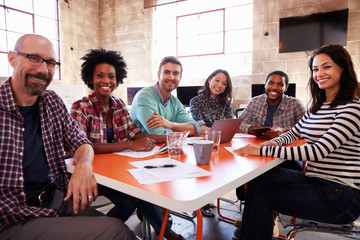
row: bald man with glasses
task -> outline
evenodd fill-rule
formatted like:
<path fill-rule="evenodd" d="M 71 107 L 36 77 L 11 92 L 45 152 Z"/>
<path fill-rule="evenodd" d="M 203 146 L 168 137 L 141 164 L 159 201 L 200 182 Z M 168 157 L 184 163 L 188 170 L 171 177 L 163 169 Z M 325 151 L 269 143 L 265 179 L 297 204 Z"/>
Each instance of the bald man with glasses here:
<path fill-rule="evenodd" d="M 65 106 L 60 97 L 52 91 L 46 90 L 53 78 L 55 71 L 59 66 L 53 46 L 49 40 L 42 36 L 28 33 L 17 40 L 14 51 L 8 52 L 8 60 L 13 69 L 13 74 L 0 87 L 0 210 L 0 239 L 110 239 L 136 239 L 135 234 L 129 230 L 125 224 L 118 219 L 108 217 L 88 208 L 98 195 L 97 184 L 92 171 L 92 163 L 94 152 L 91 144 L 68 113 Z M 71 178 L 69 179 L 65 162 L 65 150 L 73 153 L 77 164 Z"/>

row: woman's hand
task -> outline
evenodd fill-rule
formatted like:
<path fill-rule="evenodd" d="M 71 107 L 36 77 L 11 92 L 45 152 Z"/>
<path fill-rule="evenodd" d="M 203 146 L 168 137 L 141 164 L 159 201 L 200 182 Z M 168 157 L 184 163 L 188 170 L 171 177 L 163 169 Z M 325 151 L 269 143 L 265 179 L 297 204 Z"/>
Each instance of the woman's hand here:
<path fill-rule="evenodd" d="M 277 143 L 277 142 L 270 140 L 271 141 L 266 141 L 258 145 L 258 146 L 262 147 L 263 146 L 279 146 Z"/>
<path fill-rule="evenodd" d="M 155 140 L 150 138 L 140 138 L 142 139 L 138 139 L 131 142 L 131 150 L 138 151 L 148 151 L 152 150 L 155 146 Z"/>
<path fill-rule="evenodd" d="M 236 150 L 234 150 L 234 153 L 240 155 L 254 155 L 259 156 L 260 154 L 260 147 L 256 145 L 250 144 L 247 145 Z"/>

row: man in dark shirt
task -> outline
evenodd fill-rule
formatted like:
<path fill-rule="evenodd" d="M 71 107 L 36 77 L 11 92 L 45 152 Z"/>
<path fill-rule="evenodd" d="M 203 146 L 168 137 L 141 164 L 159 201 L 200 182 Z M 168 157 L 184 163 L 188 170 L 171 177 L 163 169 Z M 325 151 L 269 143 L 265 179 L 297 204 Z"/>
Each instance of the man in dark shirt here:
<path fill-rule="evenodd" d="M 20 37 L 16 43 L 14 51 L 8 52 L 8 60 L 13 69 L 12 77 L 6 80 L 0 88 L 0 226 L 0 239 L 135 239 L 134 235 L 120 220 L 104 216 L 88 208 L 98 195 L 97 184 L 92 171 L 92 163 L 94 152 L 91 144 L 68 113 L 65 106 L 60 97 L 53 92 L 45 90 L 51 82 L 56 69 L 59 67 L 53 46 L 49 40 L 39 35 L 29 34 Z M 69 181 L 65 161 L 65 151 L 72 152 L 77 163 L 74 171 Z"/>

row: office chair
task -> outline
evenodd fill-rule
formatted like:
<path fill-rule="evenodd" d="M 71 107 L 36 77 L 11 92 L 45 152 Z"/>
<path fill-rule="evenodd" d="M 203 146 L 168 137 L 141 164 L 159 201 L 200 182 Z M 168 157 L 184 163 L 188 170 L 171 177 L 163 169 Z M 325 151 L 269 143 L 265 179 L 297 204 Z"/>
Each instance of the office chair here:
<path fill-rule="evenodd" d="M 348 224 L 331 224 L 320 222 L 292 217 L 287 215 L 279 214 L 280 222 L 284 228 L 291 227 L 293 228 L 284 237 L 285 240 L 289 240 L 295 237 L 295 234 L 301 232 L 305 231 L 322 232 L 326 233 L 339 235 L 343 236 L 360 235 L 360 217 L 352 223 Z"/>
<path fill-rule="evenodd" d="M 360 235 L 360 217 L 352 223 L 348 224 L 332 224 L 305 219 L 298 218 L 291 216 L 282 214 L 278 214 L 280 222 L 284 228 L 293 227 L 285 236 L 281 234 L 279 235 L 286 240 L 293 239 L 297 233 L 305 231 L 322 232 L 344 236 L 355 235 Z M 307 162 L 305 161 L 303 162 L 302 171 L 304 172 L 306 168 Z"/>

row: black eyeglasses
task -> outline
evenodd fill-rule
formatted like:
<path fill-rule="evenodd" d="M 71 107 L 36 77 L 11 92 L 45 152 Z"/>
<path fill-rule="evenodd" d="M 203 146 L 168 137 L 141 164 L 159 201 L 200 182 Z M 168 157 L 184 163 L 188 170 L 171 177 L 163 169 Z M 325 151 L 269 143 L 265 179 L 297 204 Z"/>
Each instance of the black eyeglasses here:
<path fill-rule="evenodd" d="M 36 55 L 23 53 L 22 52 L 14 51 L 17 54 L 26 57 L 29 63 L 34 66 L 39 66 L 44 62 L 45 62 L 48 68 L 51 69 L 56 69 L 60 67 L 60 63 L 54 60 L 46 60 Z"/>

